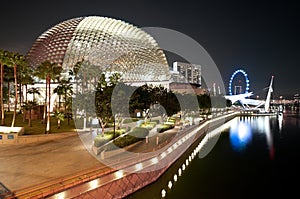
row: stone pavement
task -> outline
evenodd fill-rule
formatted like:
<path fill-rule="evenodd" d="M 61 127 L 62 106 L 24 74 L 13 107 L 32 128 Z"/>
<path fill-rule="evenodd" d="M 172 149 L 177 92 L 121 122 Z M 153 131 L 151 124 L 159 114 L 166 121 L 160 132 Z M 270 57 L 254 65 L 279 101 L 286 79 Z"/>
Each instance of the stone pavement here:
<path fill-rule="evenodd" d="M 0 145 L 0 182 L 4 184 L 9 190 L 13 191 L 36 185 L 42 182 L 61 177 L 66 175 L 70 175 L 83 170 L 95 167 L 103 167 L 104 165 L 98 161 L 85 149 L 80 140 L 77 133 L 73 133 L 73 135 L 62 139 L 58 139 L 44 142 L 39 142 L 27 144 Z"/>
<path fill-rule="evenodd" d="M 48 141 L 25 144 L 0 145 L 0 182 L 4 184 L 10 191 L 18 191 L 45 183 L 49 181 L 65 177 L 88 170 L 92 170 L 96 168 L 104 168 L 108 167 L 93 157 L 83 145 L 77 133 L 76 132 L 65 138 Z M 163 133 L 159 133 L 155 136 L 149 137 L 149 143 L 142 142 L 139 144 L 134 146 L 130 151 L 139 152 L 145 152 L 155 150 L 154 148 L 159 148 L 168 143 L 168 140 L 175 136 L 177 129 L 173 129 Z M 156 145 L 156 136 L 159 136 L 159 145 Z"/>

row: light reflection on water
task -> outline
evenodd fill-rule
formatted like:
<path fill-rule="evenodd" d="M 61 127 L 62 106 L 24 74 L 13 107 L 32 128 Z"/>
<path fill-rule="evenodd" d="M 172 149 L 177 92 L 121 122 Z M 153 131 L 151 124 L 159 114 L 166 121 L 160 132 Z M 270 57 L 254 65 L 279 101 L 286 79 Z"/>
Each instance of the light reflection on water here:
<path fill-rule="evenodd" d="M 245 117 L 235 118 L 233 121 L 231 126 L 229 130 L 230 144 L 231 142 L 232 149 L 238 152 L 242 152 L 248 148 L 246 147 L 251 144 L 254 134 L 259 134 L 265 138 L 267 145 L 269 153 L 270 159 L 274 159 L 274 153 L 273 138 L 270 125 L 271 121 L 275 119 L 274 116 L 261 116 L 259 117 Z M 280 123 L 282 123 L 282 116 L 278 116 L 279 127 L 279 131 L 281 128 Z"/>
<path fill-rule="evenodd" d="M 300 115 L 293 113 L 284 113 L 283 115 L 273 116 L 243 117 L 237 117 L 225 124 L 218 142 L 210 152 L 205 156 L 198 156 L 188 166 L 173 184 L 172 190 L 168 190 L 167 183 L 178 170 L 179 166 L 175 166 L 167 171 L 157 182 L 133 195 L 128 198 L 161 198 L 161 190 L 166 189 L 166 198 L 177 199 L 182 198 L 253 198 L 261 193 L 267 193 L 276 196 L 281 196 L 281 191 L 285 197 L 286 192 L 292 192 L 293 180 L 299 180 L 298 171 L 300 167 L 299 163 L 300 157 L 299 153 L 300 149 L 299 141 L 300 137 L 299 131 L 300 127 Z M 201 145 L 209 144 L 209 139 L 202 138 Z M 273 189 L 265 189 L 265 185 L 273 186 Z M 284 182 L 284 189 L 278 181 Z M 206 136 L 211 137 L 213 133 L 208 133 Z M 250 194 L 245 197 L 245 193 Z M 235 188 L 232 190 L 233 184 Z M 276 192 L 271 191 L 276 189 Z"/>
<path fill-rule="evenodd" d="M 232 124 L 231 128 L 230 129 L 230 142 L 232 146 L 233 149 L 237 151 L 241 151 L 245 149 L 247 145 L 251 140 L 252 139 L 252 135 L 250 123 L 247 122 L 242 120 L 243 121 L 239 121 L 237 117 Z"/>

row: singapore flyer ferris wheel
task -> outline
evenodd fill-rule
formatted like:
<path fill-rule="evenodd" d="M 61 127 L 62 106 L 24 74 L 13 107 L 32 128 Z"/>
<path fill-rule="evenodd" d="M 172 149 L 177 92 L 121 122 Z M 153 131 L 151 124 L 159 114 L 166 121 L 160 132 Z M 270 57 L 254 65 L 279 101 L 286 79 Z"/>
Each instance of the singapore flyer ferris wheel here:
<path fill-rule="evenodd" d="M 239 94 L 248 93 L 250 85 L 250 81 L 249 81 L 247 73 L 243 70 L 241 69 L 237 69 L 231 76 L 229 82 L 229 95 L 235 95 Z"/>

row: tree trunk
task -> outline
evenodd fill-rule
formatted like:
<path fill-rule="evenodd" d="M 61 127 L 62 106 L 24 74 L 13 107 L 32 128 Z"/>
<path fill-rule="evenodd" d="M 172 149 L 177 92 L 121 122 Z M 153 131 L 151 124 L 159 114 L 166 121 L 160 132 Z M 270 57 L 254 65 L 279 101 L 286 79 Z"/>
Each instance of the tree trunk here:
<path fill-rule="evenodd" d="M 22 119 L 23 123 L 25 123 L 26 119 L 26 110 L 24 106 L 23 111 L 23 121 Z"/>
<path fill-rule="evenodd" d="M 8 90 L 8 103 L 7 101 L 8 108 L 8 112 L 10 112 L 10 82 L 7 82 Z"/>
<path fill-rule="evenodd" d="M 59 102 L 58 105 L 59 103 L 58 108 L 59 112 L 61 109 L 61 95 L 59 93 Z"/>
<path fill-rule="evenodd" d="M 47 110 L 47 120 L 46 133 L 49 134 L 50 132 L 50 98 L 51 100 L 50 92 L 50 82 L 51 78 L 52 77 L 48 76 L 47 75 L 46 86 L 48 86 L 48 92 L 47 96 L 48 95 Z"/>
<path fill-rule="evenodd" d="M 23 94 L 22 84 L 19 84 L 19 103 L 21 108 L 23 101 L 22 93 Z M 22 109 L 20 109 L 19 112 L 20 114 L 22 111 Z"/>
<path fill-rule="evenodd" d="M 12 122 L 11 127 L 14 127 L 15 123 L 16 115 L 17 108 L 18 96 L 18 91 L 17 86 L 18 88 L 17 81 L 17 65 L 14 65 L 14 73 L 15 89 L 15 95 L 14 106 L 14 110 Z"/>
<path fill-rule="evenodd" d="M 102 130 L 101 134 L 104 138 L 104 136 L 105 127 L 106 123 L 103 123 L 102 119 L 100 119 L 98 118 L 99 123 L 100 121 L 101 128 Z"/>
<path fill-rule="evenodd" d="M 29 122 L 28 120 L 28 126 L 31 127 L 32 127 L 31 116 L 31 109 L 29 109 L 29 120 L 28 118 Z"/>
<path fill-rule="evenodd" d="M 65 90 L 65 94 L 64 99 L 65 97 L 64 102 L 64 111 L 66 114 L 67 110 L 67 90 Z"/>
<path fill-rule="evenodd" d="M 4 125 L 5 123 L 5 117 L 3 98 L 3 82 L 4 84 L 3 79 L 4 66 L 5 65 L 1 64 L 0 73 L 2 74 L 0 74 L 1 76 L 0 83 L 1 85 L 0 90 L 1 100 L 0 98 L 1 106 L 1 125 Z"/>
<path fill-rule="evenodd" d="M 45 95 L 44 110 L 43 115 L 42 124 L 45 124 L 46 120 L 47 106 L 47 96 L 48 92 L 47 89 L 48 91 L 47 84 L 47 79 L 46 82 L 46 88 Z"/>
<path fill-rule="evenodd" d="M 77 76 L 75 77 L 76 79 L 75 78 L 76 91 L 76 97 L 78 94 L 78 83 Z M 75 122 L 76 122 L 77 116 L 77 108 L 75 108 L 74 113 L 74 117 L 73 117 Z"/>
<path fill-rule="evenodd" d="M 25 100 L 26 104 L 28 101 L 27 97 L 28 98 L 27 90 L 28 92 L 27 85 L 26 83 L 25 88 Z"/>

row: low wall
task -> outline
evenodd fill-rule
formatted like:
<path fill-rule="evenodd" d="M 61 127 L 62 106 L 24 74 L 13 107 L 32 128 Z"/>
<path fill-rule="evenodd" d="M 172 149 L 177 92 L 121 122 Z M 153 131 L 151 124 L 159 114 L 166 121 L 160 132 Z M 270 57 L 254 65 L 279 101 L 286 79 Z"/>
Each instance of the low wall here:
<path fill-rule="evenodd" d="M 79 135 L 75 132 L 68 132 L 66 133 L 62 133 L 50 134 L 38 135 L 34 135 L 18 136 L 17 143 L 19 144 L 30 143 L 42 141 L 46 141 L 50 140 L 59 139 L 71 136 L 75 136 Z"/>
<path fill-rule="evenodd" d="M 67 132 L 65 133 L 48 134 L 38 135 L 18 135 L 18 133 L 14 133 L 0 134 L 0 144 L 21 144 L 32 143 L 36 142 L 52 140 L 65 138 L 66 137 L 79 135 L 75 132 Z"/>
<path fill-rule="evenodd" d="M 24 132 L 24 127 L 14 127 L 0 126 L 0 144 L 15 144 L 18 139 L 18 137 L 22 135 Z"/>

